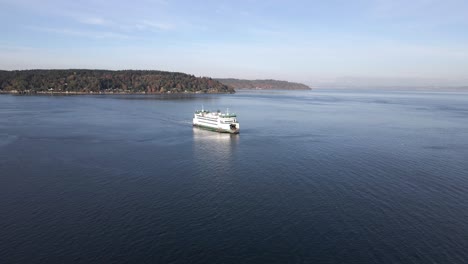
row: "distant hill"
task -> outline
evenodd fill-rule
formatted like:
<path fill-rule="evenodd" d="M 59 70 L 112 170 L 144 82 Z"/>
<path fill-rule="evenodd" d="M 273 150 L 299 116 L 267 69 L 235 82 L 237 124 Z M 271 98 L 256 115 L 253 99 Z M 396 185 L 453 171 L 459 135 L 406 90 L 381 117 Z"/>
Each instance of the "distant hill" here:
<path fill-rule="evenodd" d="M 254 89 L 277 90 L 308 90 L 312 89 L 309 86 L 299 83 L 275 80 L 253 80 L 231 79 L 215 79 L 222 83 L 231 87 L 235 89 Z"/>
<path fill-rule="evenodd" d="M 214 79 L 206 77 L 197 77 L 183 73 L 159 71 L 131 70 L 112 71 L 106 70 L 71 69 L 69 70 L 32 70 L 10 71 L 0 71 L 0 92 L 7 93 L 63 93 L 70 94 L 107 93 L 235 93 L 234 89 L 225 85 Z"/>

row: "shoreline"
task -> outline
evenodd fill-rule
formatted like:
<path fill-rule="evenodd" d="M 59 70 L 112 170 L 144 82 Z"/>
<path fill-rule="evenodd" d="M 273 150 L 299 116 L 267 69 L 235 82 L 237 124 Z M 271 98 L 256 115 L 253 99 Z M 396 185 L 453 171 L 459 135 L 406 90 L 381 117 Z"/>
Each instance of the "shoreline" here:
<path fill-rule="evenodd" d="M 169 91 L 164 93 L 158 92 L 85 92 L 65 91 L 67 92 L 59 91 L 61 92 L 53 91 L 18 91 L 0 91 L 0 94 L 15 95 L 52 95 L 50 96 L 57 95 L 65 95 L 63 96 L 70 95 L 178 95 L 213 94 L 233 94 L 235 93 L 212 92 L 173 92 Z"/>

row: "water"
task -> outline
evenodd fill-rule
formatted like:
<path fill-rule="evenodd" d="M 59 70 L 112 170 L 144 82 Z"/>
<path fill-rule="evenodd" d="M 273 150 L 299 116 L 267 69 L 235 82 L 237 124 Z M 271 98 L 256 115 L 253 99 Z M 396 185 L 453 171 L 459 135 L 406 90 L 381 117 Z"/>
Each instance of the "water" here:
<path fill-rule="evenodd" d="M 311 92 L 240 92 L 234 95 L 213 95 L 177 98 L 161 98 L 154 96 L 0 96 L 0 263 L 109 263 L 113 262 L 154 263 L 467 263 L 468 256 L 468 93 L 388 91 L 384 92 L 333 90 L 316 90 Z M 191 114 L 202 105 L 212 110 L 229 108 L 238 115 L 241 125 L 241 135 L 227 135 L 191 128 Z"/>

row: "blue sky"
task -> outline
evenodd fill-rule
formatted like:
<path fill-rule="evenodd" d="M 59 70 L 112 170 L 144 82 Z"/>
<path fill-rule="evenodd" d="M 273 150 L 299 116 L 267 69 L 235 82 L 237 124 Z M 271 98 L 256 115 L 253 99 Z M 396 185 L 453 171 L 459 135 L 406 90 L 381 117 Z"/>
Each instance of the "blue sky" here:
<path fill-rule="evenodd" d="M 268 1 L 240 0 L 233 1 L 219 0 L 196 1 L 180 0 L 105 1 L 101 0 L 0 0 L 0 69 L 65 68 L 132 69 L 153 69 L 185 72 L 201 76 L 247 78 L 272 78 L 303 82 L 316 86 L 351 85 L 390 85 L 407 86 L 468 85 L 468 0 L 416 0 L 296 1 L 272 0 Z"/>

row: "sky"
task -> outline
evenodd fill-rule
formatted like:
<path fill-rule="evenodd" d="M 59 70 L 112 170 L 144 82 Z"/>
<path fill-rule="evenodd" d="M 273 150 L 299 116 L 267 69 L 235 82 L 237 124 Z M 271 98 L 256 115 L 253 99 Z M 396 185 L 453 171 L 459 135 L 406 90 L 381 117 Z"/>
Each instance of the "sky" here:
<path fill-rule="evenodd" d="M 286 0 L 198 0 L 113 0 L 0 0 L 0 70 L 89 68 L 94 69 L 141 69 L 174 71 L 219 78 L 276 79 L 301 82 L 317 87 L 340 86 L 468 86 L 468 0 L 330 0 L 324 1 Z"/>

